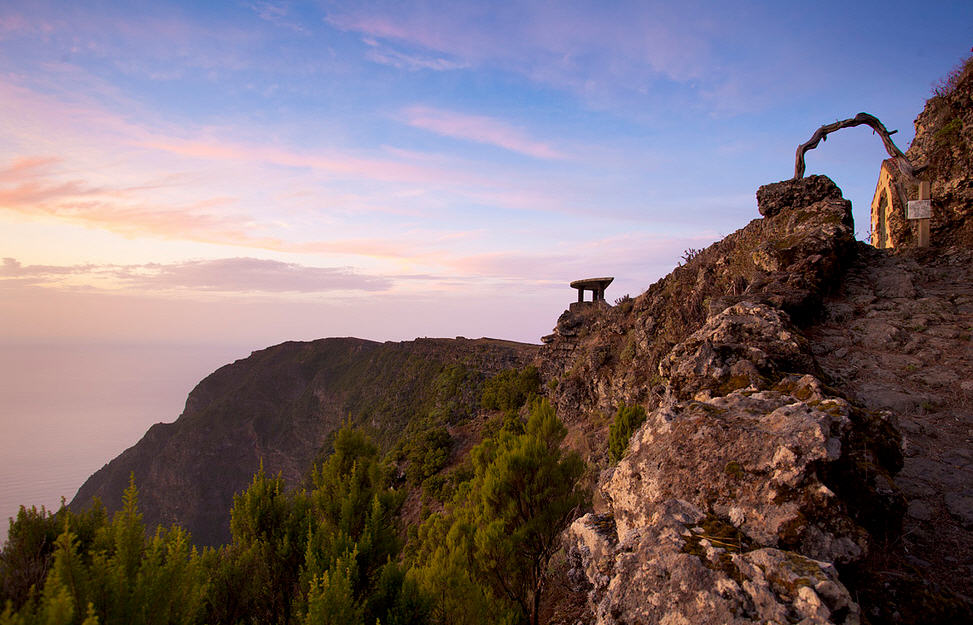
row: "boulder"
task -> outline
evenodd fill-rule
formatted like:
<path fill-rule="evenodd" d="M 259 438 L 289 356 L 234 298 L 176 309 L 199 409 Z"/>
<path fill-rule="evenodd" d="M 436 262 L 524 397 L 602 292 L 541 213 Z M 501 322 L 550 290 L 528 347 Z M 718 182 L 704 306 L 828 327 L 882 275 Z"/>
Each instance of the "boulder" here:
<path fill-rule="evenodd" d="M 756 193 L 758 210 L 763 217 L 771 217 L 787 209 L 796 209 L 803 208 L 822 200 L 842 198 L 841 190 L 827 176 L 819 175 L 811 175 L 803 178 L 787 180 L 761 186 Z"/>
<path fill-rule="evenodd" d="M 687 399 L 704 390 L 712 395 L 725 395 L 734 390 L 751 386 L 767 389 L 786 372 L 811 372 L 815 370 L 814 360 L 807 341 L 791 324 L 787 315 L 776 308 L 750 301 L 744 301 L 733 305 L 707 320 L 703 327 L 672 349 L 659 365 L 660 374 L 669 382 L 670 387 L 680 399 Z"/>

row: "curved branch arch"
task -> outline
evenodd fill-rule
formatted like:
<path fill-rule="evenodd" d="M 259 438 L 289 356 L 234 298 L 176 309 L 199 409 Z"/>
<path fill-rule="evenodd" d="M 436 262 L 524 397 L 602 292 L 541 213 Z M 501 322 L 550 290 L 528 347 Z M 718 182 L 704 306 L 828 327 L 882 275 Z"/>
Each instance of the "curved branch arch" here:
<path fill-rule="evenodd" d="M 853 118 L 847 119 L 822 126 L 818 128 L 807 142 L 798 146 L 795 161 L 795 171 L 794 180 L 803 178 L 805 171 L 805 156 L 806 152 L 817 147 L 820 141 L 826 141 L 827 135 L 840 129 L 862 125 L 867 125 L 879 134 L 887 152 L 897 163 L 901 171 L 913 179 L 919 170 L 915 168 L 902 151 L 893 143 L 891 135 L 898 131 L 889 132 L 879 119 L 874 116 L 864 112 L 860 112 Z"/>

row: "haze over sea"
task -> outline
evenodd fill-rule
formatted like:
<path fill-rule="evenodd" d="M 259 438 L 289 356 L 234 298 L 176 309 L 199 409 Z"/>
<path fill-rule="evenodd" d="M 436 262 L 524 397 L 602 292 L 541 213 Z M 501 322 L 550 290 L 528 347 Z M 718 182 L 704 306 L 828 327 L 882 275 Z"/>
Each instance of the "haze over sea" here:
<path fill-rule="evenodd" d="M 164 345 L 154 344 L 96 345 L 5 345 L 0 348 L 0 433 L 0 511 L 6 540 L 7 518 L 16 515 L 20 505 L 57 508 L 62 496 L 69 501 L 86 478 L 139 439 L 150 425 L 162 421 L 173 421 L 182 411 L 187 394 L 199 380 L 220 366 L 249 354 L 246 348 L 221 345 Z"/>

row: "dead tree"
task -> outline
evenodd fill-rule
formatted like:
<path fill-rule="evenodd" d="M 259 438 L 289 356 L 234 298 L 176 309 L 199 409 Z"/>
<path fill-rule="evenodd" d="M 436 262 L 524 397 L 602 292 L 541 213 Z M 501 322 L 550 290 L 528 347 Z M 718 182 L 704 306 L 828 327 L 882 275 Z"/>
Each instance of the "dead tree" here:
<path fill-rule="evenodd" d="M 798 146 L 796 154 L 794 180 L 803 178 L 805 171 L 805 153 L 816 147 L 820 141 L 825 141 L 828 134 L 840 129 L 862 125 L 867 125 L 880 135 L 885 148 L 890 156 L 895 159 L 900 170 L 906 175 L 913 178 L 918 171 L 892 141 L 891 136 L 898 130 L 888 131 L 879 119 L 867 113 L 861 112 L 854 117 L 822 126 L 818 128 L 807 142 Z"/>

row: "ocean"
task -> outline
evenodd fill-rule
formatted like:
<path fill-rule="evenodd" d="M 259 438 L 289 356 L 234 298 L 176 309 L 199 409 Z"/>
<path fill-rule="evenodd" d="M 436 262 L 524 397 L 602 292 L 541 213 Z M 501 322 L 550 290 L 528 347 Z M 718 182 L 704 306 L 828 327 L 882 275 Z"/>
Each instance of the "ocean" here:
<path fill-rule="evenodd" d="M 5 541 L 8 529 L 7 519 L 16 515 L 20 505 L 58 509 L 62 498 L 69 502 L 87 477 L 137 441 L 153 423 L 174 421 L 181 413 L 188 393 L 201 379 L 219 367 L 249 354 L 250 349 L 238 346 L 129 344 L 125 345 L 0 345 L 0 518 L 2 522 L 1 542 Z"/>

